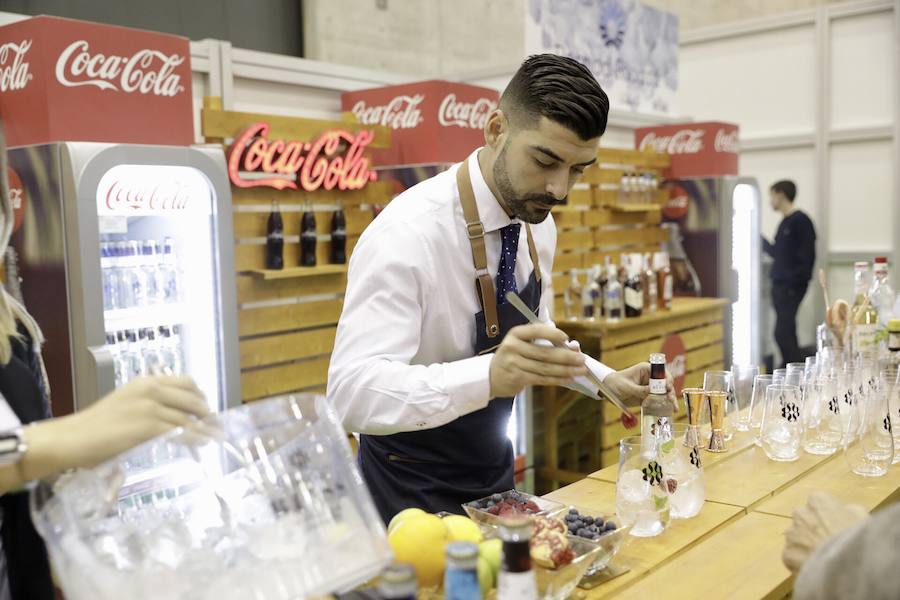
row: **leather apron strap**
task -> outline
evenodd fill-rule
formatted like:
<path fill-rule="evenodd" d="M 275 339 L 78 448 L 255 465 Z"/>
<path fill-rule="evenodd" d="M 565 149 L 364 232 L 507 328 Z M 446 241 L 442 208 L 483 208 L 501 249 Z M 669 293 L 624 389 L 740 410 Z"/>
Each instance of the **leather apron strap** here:
<path fill-rule="evenodd" d="M 467 234 L 471 247 L 476 275 L 475 286 L 485 318 L 485 333 L 490 338 L 496 337 L 500 332 L 495 286 L 487 267 L 484 225 L 481 221 L 469 175 L 468 160 L 463 161 L 457 172 L 457 182 L 460 200 L 466 225 Z M 537 252 L 532 238 L 530 226 L 525 224 L 528 246 L 537 281 L 541 282 L 541 275 Z"/>

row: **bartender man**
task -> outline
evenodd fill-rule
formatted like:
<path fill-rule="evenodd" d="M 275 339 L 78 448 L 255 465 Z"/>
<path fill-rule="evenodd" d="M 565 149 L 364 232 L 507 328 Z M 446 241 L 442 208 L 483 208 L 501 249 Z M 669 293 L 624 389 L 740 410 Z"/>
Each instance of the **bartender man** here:
<path fill-rule="evenodd" d="M 568 385 L 590 367 L 626 404 L 638 405 L 648 393 L 649 366 L 646 362 L 617 372 L 582 354 L 574 342 L 569 349 L 549 346 L 569 339 L 550 320 L 552 267 L 557 235 L 550 209 L 562 203 L 585 169 L 595 163 L 600 139 L 607 125 L 609 99 L 588 69 L 576 60 L 545 53 L 524 60 L 484 125 L 485 146 L 473 152 L 465 161 L 397 196 L 361 235 L 350 261 L 346 293 L 329 370 L 328 393 L 347 430 L 360 433 L 359 465 L 384 522 L 407 507 L 459 513 L 464 502 L 513 488 L 514 451 L 506 433 L 514 397 L 528 385 Z M 515 292 L 544 322 L 531 326 L 505 298 L 507 291 Z"/>

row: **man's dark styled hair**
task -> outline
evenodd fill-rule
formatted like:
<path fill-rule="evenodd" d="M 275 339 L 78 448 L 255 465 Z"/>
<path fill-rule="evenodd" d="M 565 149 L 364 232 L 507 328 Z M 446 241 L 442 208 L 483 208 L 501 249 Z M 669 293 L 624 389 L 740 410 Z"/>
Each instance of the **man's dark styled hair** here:
<path fill-rule="evenodd" d="M 781 193 L 788 201 L 793 202 L 796 196 L 796 186 L 794 182 L 789 180 L 780 180 L 773 184 L 770 189 L 773 192 Z"/>
<path fill-rule="evenodd" d="M 583 141 L 601 136 L 606 131 L 609 109 L 609 99 L 589 69 L 574 59 L 553 54 L 537 54 L 529 57 L 522 63 L 501 96 L 500 107 L 509 118 L 528 125 L 533 125 L 543 116 L 562 125 L 576 133 Z"/>

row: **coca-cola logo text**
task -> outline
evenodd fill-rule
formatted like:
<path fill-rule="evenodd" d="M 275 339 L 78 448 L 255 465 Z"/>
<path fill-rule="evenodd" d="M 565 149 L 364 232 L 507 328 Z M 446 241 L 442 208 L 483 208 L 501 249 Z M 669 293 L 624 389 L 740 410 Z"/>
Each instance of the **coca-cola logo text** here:
<path fill-rule="evenodd" d="M 144 212 L 148 211 L 155 212 L 182 211 L 187 208 L 191 196 L 190 191 L 176 181 L 153 182 L 140 185 L 121 180 L 114 180 L 105 194 L 105 205 L 110 211 L 117 212 L 127 209 Z"/>
<path fill-rule="evenodd" d="M 438 121 L 443 126 L 454 126 L 475 129 L 483 129 L 490 113 L 497 107 L 497 103 L 486 98 L 480 98 L 470 103 L 458 102 L 455 94 L 450 93 L 441 102 L 438 114 Z"/>
<path fill-rule="evenodd" d="M 397 96 L 384 105 L 379 106 L 367 107 L 363 100 L 358 101 L 350 110 L 362 125 L 380 125 L 396 129 L 407 129 L 417 127 L 423 120 L 419 106 L 426 97 L 422 94 L 417 94 L 413 96 L 405 95 Z"/>
<path fill-rule="evenodd" d="M 267 123 L 260 122 L 250 126 L 237 138 L 229 151 L 228 162 L 228 171 L 231 182 L 236 186 L 244 188 L 264 186 L 280 189 L 301 189 L 311 192 L 321 189 L 356 190 L 377 179 L 377 173 L 370 169 L 370 160 L 362 155 L 374 138 L 372 130 L 362 130 L 355 134 L 344 130 L 334 130 L 326 132 L 312 142 L 273 140 L 266 139 L 270 128 Z M 260 178 L 249 174 L 263 174 Z"/>
<path fill-rule="evenodd" d="M 739 145 L 738 130 L 736 129 L 726 133 L 722 128 L 717 130 L 714 141 L 714 147 L 717 152 L 739 153 Z"/>
<path fill-rule="evenodd" d="M 99 53 L 91 54 L 88 42 L 84 40 L 78 40 L 69 45 L 60 55 L 56 64 L 55 73 L 57 81 L 65 87 L 95 86 L 103 90 L 121 91 L 127 93 L 152 94 L 158 96 L 172 97 L 185 90 L 175 69 L 185 61 L 185 57 L 177 54 L 168 55 L 157 50 L 149 49 L 141 49 L 130 56 L 106 55 Z"/>
<path fill-rule="evenodd" d="M 33 76 L 29 71 L 29 63 L 24 60 L 26 55 L 32 44 L 32 40 L 24 40 L 19 44 L 8 42 L 0 45 L 0 92 L 24 89 Z"/>
<path fill-rule="evenodd" d="M 699 153 L 703 148 L 703 137 L 705 133 L 703 129 L 682 129 L 669 136 L 662 136 L 658 135 L 654 132 L 650 132 L 644 137 L 639 146 L 640 150 L 646 150 L 648 147 L 657 152 L 673 154 L 692 154 Z"/>

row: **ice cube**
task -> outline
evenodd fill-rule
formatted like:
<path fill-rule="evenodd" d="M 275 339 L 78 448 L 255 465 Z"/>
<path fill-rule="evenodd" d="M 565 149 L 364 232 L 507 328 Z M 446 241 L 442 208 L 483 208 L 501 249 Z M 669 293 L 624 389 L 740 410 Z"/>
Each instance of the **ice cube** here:
<path fill-rule="evenodd" d="M 637 469 L 631 469 L 622 473 L 618 479 L 617 488 L 617 492 L 622 499 L 628 502 L 638 503 L 649 500 L 651 491 L 649 483 L 643 479 L 643 475 L 641 471 Z"/>

